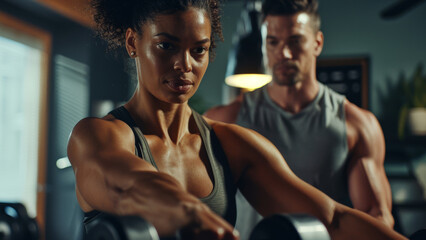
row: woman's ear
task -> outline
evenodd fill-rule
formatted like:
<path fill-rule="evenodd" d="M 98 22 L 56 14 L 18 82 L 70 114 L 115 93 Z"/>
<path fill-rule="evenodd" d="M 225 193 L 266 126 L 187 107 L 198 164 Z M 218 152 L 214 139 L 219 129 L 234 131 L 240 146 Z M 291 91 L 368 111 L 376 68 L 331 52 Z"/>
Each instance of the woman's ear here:
<path fill-rule="evenodd" d="M 136 51 L 136 43 L 135 45 L 136 39 L 136 33 L 133 29 L 129 28 L 126 31 L 126 38 L 125 43 L 126 45 L 126 49 L 130 57 L 133 58 L 137 56 Z"/>

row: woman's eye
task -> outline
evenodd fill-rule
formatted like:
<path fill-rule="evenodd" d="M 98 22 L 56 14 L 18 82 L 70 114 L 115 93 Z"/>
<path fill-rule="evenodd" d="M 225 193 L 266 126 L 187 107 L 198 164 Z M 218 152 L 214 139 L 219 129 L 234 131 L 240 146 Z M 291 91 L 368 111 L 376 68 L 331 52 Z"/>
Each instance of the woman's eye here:
<path fill-rule="evenodd" d="M 161 42 L 157 44 L 158 47 L 165 50 L 169 50 L 173 49 L 173 48 L 172 44 L 171 44 L 167 42 Z"/>
<path fill-rule="evenodd" d="M 205 47 L 198 47 L 194 49 L 194 52 L 197 54 L 204 54 L 207 50 L 207 48 Z"/>

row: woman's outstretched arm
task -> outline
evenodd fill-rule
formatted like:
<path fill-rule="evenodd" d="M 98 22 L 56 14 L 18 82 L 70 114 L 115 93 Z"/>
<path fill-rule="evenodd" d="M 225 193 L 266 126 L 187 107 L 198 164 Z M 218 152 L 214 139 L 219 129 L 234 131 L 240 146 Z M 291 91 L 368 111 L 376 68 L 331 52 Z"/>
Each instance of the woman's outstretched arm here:
<path fill-rule="evenodd" d="M 232 227 L 224 220 L 214 213 L 196 197 L 186 191 L 178 181 L 168 174 L 159 172 L 151 165 L 135 155 L 135 142 L 132 130 L 124 122 L 117 120 L 107 120 L 95 118 L 87 118 L 78 123 L 71 134 L 68 146 L 68 156 L 72 164 L 76 178 L 76 191 L 81 208 L 86 212 L 93 210 L 103 211 L 119 215 L 137 215 L 152 223 L 162 237 L 173 235 L 179 230 L 187 228 L 195 236 L 204 234 L 211 235 L 217 235 L 217 239 L 237 239 Z"/>
<path fill-rule="evenodd" d="M 406 239 L 383 223 L 360 211 L 349 208 L 334 201 L 323 193 L 300 179 L 292 172 L 276 147 L 265 138 L 254 131 L 243 128 L 233 124 L 218 123 L 212 121 L 211 123 L 222 145 L 227 156 L 237 184 L 242 193 L 258 212 L 265 216 L 277 213 L 305 213 L 315 216 L 324 223 L 333 239 Z"/>

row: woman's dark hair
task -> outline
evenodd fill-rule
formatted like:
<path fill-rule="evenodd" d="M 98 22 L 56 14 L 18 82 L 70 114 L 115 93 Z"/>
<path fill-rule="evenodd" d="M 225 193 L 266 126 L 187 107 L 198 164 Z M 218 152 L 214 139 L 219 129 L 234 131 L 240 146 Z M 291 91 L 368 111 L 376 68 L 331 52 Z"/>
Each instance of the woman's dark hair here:
<path fill-rule="evenodd" d="M 262 9 L 263 21 L 267 15 L 292 15 L 304 12 L 312 17 L 312 26 L 315 31 L 320 31 L 320 17 L 318 13 L 318 0 L 265 0 L 262 5 Z"/>
<path fill-rule="evenodd" d="M 128 28 L 131 28 L 142 35 L 141 27 L 149 20 L 152 20 L 157 14 L 171 14 L 175 12 L 187 10 L 189 7 L 193 7 L 205 10 L 211 22 L 212 31 L 210 52 L 215 47 L 215 39 L 223 40 L 222 30 L 220 20 L 220 5 L 219 0 L 91 0 L 91 5 L 94 11 L 94 19 L 97 27 L 97 31 L 100 36 L 108 42 L 110 49 L 116 49 L 125 45 L 125 33 Z"/>

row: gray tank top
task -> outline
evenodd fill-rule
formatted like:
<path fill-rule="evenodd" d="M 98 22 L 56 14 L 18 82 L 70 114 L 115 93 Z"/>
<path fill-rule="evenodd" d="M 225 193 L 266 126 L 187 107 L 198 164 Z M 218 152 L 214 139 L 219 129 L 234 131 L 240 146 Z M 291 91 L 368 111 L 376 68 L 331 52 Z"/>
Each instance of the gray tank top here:
<path fill-rule="evenodd" d="M 274 103 L 268 94 L 266 86 L 249 93 L 244 94 L 244 100 L 239 112 L 236 123 L 242 126 L 255 130 L 270 140 L 279 150 L 294 173 L 302 179 L 322 191 L 335 200 L 346 205 L 350 205 L 347 181 L 347 164 L 346 160 L 348 153 L 344 106 L 344 97 L 325 86 L 319 82 L 319 92 L 313 102 L 296 114 L 287 112 Z"/>
<path fill-rule="evenodd" d="M 211 208 L 216 213 L 221 216 L 233 225 L 235 224 L 236 214 L 235 197 L 236 189 L 226 156 L 224 153 L 219 141 L 211 127 L 205 121 L 197 112 L 192 111 L 192 114 L 199 130 L 211 167 L 214 179 L 212 192 L 207 196 L 199 199 Z M 147 141 L 139 127 L 138 128 L 127 110 L 123 107 L 120 107 L 110 112 L 114 117 L 123 121 L 130 126 L 135 136 L 135 154 L 151 164 L 158 169 L 158 168 L 152 155 Z"/>

